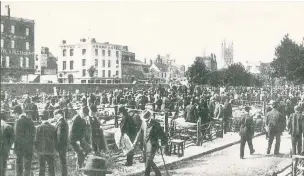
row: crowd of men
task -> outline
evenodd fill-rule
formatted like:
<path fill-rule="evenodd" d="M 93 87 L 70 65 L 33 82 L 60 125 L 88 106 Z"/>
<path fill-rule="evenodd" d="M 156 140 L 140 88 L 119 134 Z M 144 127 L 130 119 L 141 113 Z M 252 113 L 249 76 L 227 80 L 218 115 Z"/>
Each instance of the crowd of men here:
<path fill-rule="evenodd" d="M 93 93 L 75 94 L 68 92 L 57 92 L 59 96 L 33 95 L 32 97 L 28 94 L 24 97 L 15 97 L 6 92 L 1 95 L 1 148 L 0 152 L 1 176 L 5 175 L 7 162 L 13 143 L 16 156 L 16 176 L 29 176 L 31 171 L 31 165 L 35 151 L 37 153 L 39 162 L 39 175 L 45 175 L 47 162 L 49 175 L 55 175 L 54 163 L 56 154 L 59 155 L 62 176 L 68 175 L 67 160 L 67 152 L 70 146 L 77 155 L 78 168 L 83 168 L 86 157 L 91 153 L 97 156 L 102 156 L 101 151 L 105 152 L 109 151 L 97 113 L 99 107 L 107 104 L 115 107 L 116 115 L 122 117 L 120 125 L 121 133 L 129 136 L 134 148 L 140 143 L 140 147 L 144 152 L 144 161 L 146 165 L 145 175 L 150 175 L 151 167 L 157 176 L 161 174 L 153 160 L 160 145 L 157 140 L 162 140 L 161 147 L 168 143 L 168 135 L 164 133 L 159 123 L 151 117 L 153 112 L 146 107 L 151 104 L 153 111 L 177 112 L 182 111 L 186 122 L 195 123 L 199 120 L 203 124 L 219 118 L 223 121 L 224 133 L 228 131 L 229 121 L 232 117 L 232 104 L 242 105 L 244 100 L 249 101 L 263 101 L 268 103 L 272 100 L 270 108 L 267 108 L 266 123 L 268 130 L 269 145 L 266 153 L 270 153 L 271 146 L 274 138 L 276 138 L 275 153 L 279 153 L 280 136 L 286 125 L 286 117 L 290 117 L 288 123 L 294 137 L 292 144 L 299 146 L 302 140 L 299 136 L 304 130 L 295 130 L 300 125 L 294 119 L 303 118 L 297 115 L 303 111 L 304 96 L 302 89 L 282 89 L 231 87 L 225 89 L 197 86 L 173 86 L 168 89 L 160 87 L 143 90 L 125 89 L 121 90 L 99 91 Z M 251 130 L 252 124 L 248 114 L 242 118 L 240 131 L 241 137 L 241 152 L 240 157 L 244 158 L 244 147 L 247 140 L 250 148 L 250 154 L 255 153 L 251 141 L 253 135 Z M 127 154 L 126 166 L 132 166 L 134 151 Z M 141 110 L 141 119 L 135 119 L 136 113 L 132 113 L 132 110 Z M 76 112 L 74 104 L 80 104 Z M 39 107 L 43 103 L 43 108 L 40 113 Z M 100 170 L 99 175 L 106 174 Z M 40 121 L 39 125 L 35 125 L 37 121 Z M 249 112 L 248 108 L 244 109 Z"/>

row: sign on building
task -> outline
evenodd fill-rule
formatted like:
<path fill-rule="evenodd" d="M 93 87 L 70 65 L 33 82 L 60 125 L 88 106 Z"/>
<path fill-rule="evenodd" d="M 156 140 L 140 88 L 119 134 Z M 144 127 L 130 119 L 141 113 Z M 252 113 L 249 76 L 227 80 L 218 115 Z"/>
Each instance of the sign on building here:
<path fill-rule="evenodd" d="M 47 67 L 47 54 L 41 54 L 41 67 Z"/>

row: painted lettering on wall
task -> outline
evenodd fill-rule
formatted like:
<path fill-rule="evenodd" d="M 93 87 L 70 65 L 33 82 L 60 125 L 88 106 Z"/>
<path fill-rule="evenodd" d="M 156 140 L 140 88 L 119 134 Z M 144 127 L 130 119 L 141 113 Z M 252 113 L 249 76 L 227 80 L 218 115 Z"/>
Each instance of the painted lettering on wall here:
<path fill-rule="evenodd" d="M 27 37 L 21 36 L 12 35 L 8 34 L 5 34 L 5 36 L 11 39 L 20 39 L 25 40 L 26 38 Z"/>
<path fill-rule="evenodd" d="M 26 55 L 27 56 L 34 55 L 34 52 L 26 51 L 15 50 L 11 50 L 1 49 L 1 54 L 5 54 L 20 55 Z"/>

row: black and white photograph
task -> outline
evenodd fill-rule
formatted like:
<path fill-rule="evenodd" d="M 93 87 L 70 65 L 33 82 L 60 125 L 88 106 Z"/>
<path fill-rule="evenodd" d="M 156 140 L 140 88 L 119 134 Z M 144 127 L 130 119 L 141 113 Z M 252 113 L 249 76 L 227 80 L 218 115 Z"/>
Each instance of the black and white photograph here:
<path fill-rule="evenodd" d="M 0 125 L 0 176 L 270 176 L 304 176 L 304 1 L 211 1 L 149 0 L 15 1 L 0 1 L 1 15 Z"/>

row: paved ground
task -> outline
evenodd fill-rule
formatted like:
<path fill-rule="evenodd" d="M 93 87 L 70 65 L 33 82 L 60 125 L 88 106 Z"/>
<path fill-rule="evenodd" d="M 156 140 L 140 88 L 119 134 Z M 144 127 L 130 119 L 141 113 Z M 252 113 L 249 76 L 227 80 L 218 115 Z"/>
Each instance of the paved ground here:
<path fill-rule="evenodd" d="M 241 160 L 239 157 L 239 144 L 230 147 L 223 150 L 188 161 L 178 165 L 172 166 L 169 170 L 170 176 L 198 175 L 211 176 L 264 176 L 285 166 L 291 163 L 291 159 L 289 158 L 289 154 L 291 145 L 290 142 L 290 138 L 288 134 L 284 134 L 284 136 L 282 136 L 281 143 L 280 155 L 277 156 L 273 155 L 273 149 L 271 155 L 266 155 L 267 142 L 264 135 L 253 139 L 253 143 L 256 153 L 251 156 L 249 154 L 248 144 L 245 148 L 245 159 Z M 162 175 L 166 176 L 166 172 L 164 170 Z M 274 143 L 273 146 L 274 149 Z"/>

